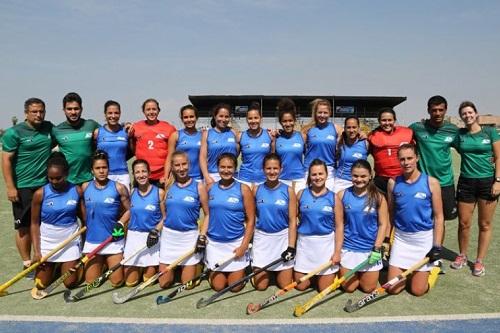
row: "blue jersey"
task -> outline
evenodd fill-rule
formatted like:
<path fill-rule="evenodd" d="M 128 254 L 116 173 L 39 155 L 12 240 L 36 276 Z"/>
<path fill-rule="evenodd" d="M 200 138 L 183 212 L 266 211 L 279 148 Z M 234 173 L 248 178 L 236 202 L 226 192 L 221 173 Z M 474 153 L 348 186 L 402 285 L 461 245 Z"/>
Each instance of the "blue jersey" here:
<path fill-rule="evenodd" d="M 279 183 L 278 187 L 273 189 L 269 188 L 265 183 L 258 186 L 255 197 L 256 205 L 256 215 L 257 217 L 256 228 L 267 233 L 275 233 L 288 228 L 289 222 L 289 199 L 288 186 L 282 183 Z"/>
<path fill-rule="evenodd" d="M 209 225 L 207 235 L 216 241 L 221 242 L 230 242 L 238 239 L 244 235 L 245 229 L 245 215 L 242 190 L 241 191 L 242 184 L 236 181 L 234 181 L 230 188 L 221 189 L 219 182 L 213 184 L 209 191 Z"/>
<path fill-rule="evenodd" d="M 86 223 L 87 227 L 86 236 L 86 240 L 92 243 L 101 243 L 108 237 L 111 235 L 113 227 L 118 220 L 119 217 L 121 204 L 120 195 L 116 187 L 116 183 L 109 179 L 108 182 L 103 189 L 96 188 L 94 181 L 89 182 L 88 186 L 84 192 L 84 196 L 86 211 Z"/>
<path fill-rule="evenodd" d="M 342 201 L 344 212 L 344 239 L 343 248 L 356 252 L 363 252 L 370 251 L 374 246 L 378 230 L 378 211 L 376 207 L 371 207 L 367 205 L 367 194 L 360 196 L 354 193 L 353 188 L 352 187 L 345 190 Z"/>
<path fill-rule="evenodd" d="M 335 219 L 334 210 L 335 202 L 334 193 L 328 190 L 325 194 L 317 197 L 312 194 L 309 188 L 305 188 L 299 201 L 299 205 L 300 223 L 297 230 L 298 233 L 304 235 L 324 235 L 332 233 L 335 229 Z"/>
<path fill-rule="evenodd" d="M 219 156 L 224 153 L 231 153 L 237 156 L 237 145 L 236 138 L 233 132 L 229 129 L 222 132 L 217 131 L 215 128 L 209 129 L 207 137 L 207 157 L 208 173 L 218 173 L 217 161 Z"/>
<path fill-rule="evenodd" d="M 335 167 L 335 161 L 337 138 L 337 132 L 335 126 L 329 122 L 326 126 L 322 127 L 314 126 L 307 132 L 306 149 L 304 160 L 304 165 L 308 168 L 312 161 L 317 158 L 325 162 L 327 166 Z"/>
<path fill-rule="evenodd" d="M 351 170 L 352 166 L 357 160 L 361 159 L 366 160 L 368 155 L 367 145 L 366 140 L 356 140 L 355 144 L 350 145 L 344 144 L 340 146 L 340 156 L 338 162 L 338 167 L 336 171 L 336 177 L 345 180 L 351 181 L 352 179 Z"/>
<path fill-rule="evenodd" d="M 422 173 L 414 183 L 410 184 L 406 183 L 403 176 L 398 176 L 395 180 L 395 184 L 393 189 L 394 213 L 394 223 L 397 229 L 407 232 L 412 232 L 425 231 L 433 229 L 433 221 L 432 194 L 429 185 L 429 179 L 428 175 Z"/>
<path fill-rule="evenodd" d="M 128 146 L 128 136 L 123 127 L 120 126 L 119 130 L 115 132 L 109 130 L 104 126 L 98 127 L 98 133 L 96 141 L 98 149 L 105 151 L 108 155 L 109 159 L 109 175 L 128 174 L 127 158 Z"/>
<path fill-rule="evenodd" d="M 241 134 L 240 142 L 240 146 L 242 158 L 242 163 L 239 172 L 238 179 L 249 182 L 263 182 L 266 178 L 263 171 L 263 162 L 264 158 L 271 150 L 271 138 L 266 129 L 263 129 L 259 136 L 253 137 L 248 134 L 248 130 Z"/>
<path fill-rule="evenodd" d="M 290 137 L 283 135 L 277 136 L 275 147 L 276 153 L 280 156 L 283 168 L 279 179 L 290 180 L 294 180 L 304 178 L 304 164 L 303 160 L 304 148 L 304 141 L 300 132 L 294 131 Z"/>
<path fill-rule="evenodd" d="M 162 219 L 162 215 L 160 207 L 161 203 L 158 186 L 152 185 L 151 190 L 146 195 L 142 195 L 137 188 L 133 190 L 130 199 L 130 221 L 128 225 L 128 230 L 147 232 L 153 229 L 158 223 Z"/>
<path fill-rule="evenodd" d="M 171 229 L 182 231 L 194 230 L 198 229 L 198 220 L 200 213 L 200 207 L 201 207 L 198 189 L 198 183 L 191 179 L 191 183 L 185 187 L 180 187 L 176 181 L 167 192 L 165 204 L 166 208 L 166 213 L 165 226 Z"/>
<path fill-rule="evenodd" d="M 198 131 L 192 134 L 185 131 L 185 129 L 178 130 L 178 138 L 176 146 L 176 150 L 179 150 L 187 153 L 190 165 L 189 172 L 189 176 L 197 180 L 201 180 L 201 172 L 199 164 L 199 155 L 201 144 L 202 132 Z"/>
<path fill-rule="evenodd" d="M 80 196 L 75 185 L 69 183 L 66 192 L 58 192 L 53 189 L 51 184 L 46 184 L 43 188 L 43 195 L 40 214 L 41 222 L 58 226 L 69 226 L 77 222 L 77 216 L 78 204 L 80 200 Z"/>

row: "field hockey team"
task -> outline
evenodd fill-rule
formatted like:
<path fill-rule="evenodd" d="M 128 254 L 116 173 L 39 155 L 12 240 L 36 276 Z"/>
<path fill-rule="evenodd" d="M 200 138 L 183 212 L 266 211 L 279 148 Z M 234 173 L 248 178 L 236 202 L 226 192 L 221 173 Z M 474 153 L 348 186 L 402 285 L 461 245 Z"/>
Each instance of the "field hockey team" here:
<path fill-rule="evenodd" d="M 76 287 L 83 277 L 89 284 L 102 273 L 104 266 L 111 267 L 131 257 L 109 277 L 112 286 L 134 286 L 161 271 L 194 248 L 196 252 L 180 264 L 179 279 L 184 283 L 193 279 L 199 272 L 201 262 L 211 269 L 209 283 L 216 292 L 244 277 L 250 264 L 255 271 L 280 258 L 278 263 L 257 274 L 251 281 L 256 290 L 265 290 L 273 280 L 281 288 L 326 264 L 312 279 L 297 284 L 297 290 L 304 290 L 312 286 L 321 291 L 365 260 L 367 264 L 343 284 L 344 291 L 372 292 L 377 286 L 384 259 L 388 258 L 388 279 L 395 277 L 425 257 L 430 261 L 412 273 L 412 278 L 393 286 L 388 292 L 397 293 L 406 287 L 413 295 L 422 296 L 433 286 L 442 267 L 442 245 L 446 220 L 458 218 L 459 253 L 451 264 L 455 270 L 467 266 L 473 210 L 478 209 L 479 241 L 475 260 L 469 264 L 475 277 L 485 275 L 484 261 L 491 238 L 491 225 L 500 192 L 500 137 L 494 128 L 479 126 L 477 107 L 471 102 L 463 102 L 457 110 L 466 127 L 460 129 L 446 121 L 447 101 L 441 96 L 430 97 L 427 107 L 429 118 L 405 127 L 396 124 L 396 114 L 392 108 L 382 108 L 378 114 L 379 127 L 365 134 L 357 116 L 346 117 L 343 128 L 332 122 L 332 108 L 329 100 L 317 99 L 312 102 L 312 120 L 298 131 L 296 108 L 292 99 L 279 100 L 277 112 L 281 130 L 262 129 L 261 105 L 253 102 L 246 115 L 248 130 L 239 132 L 230 127 L 231 107 L 220 103 L 213 108 L 211 128 L 203 131 L 197 128 L 198 112 L 192 104 L 182 107 L 179 114 L 185 128 L 177 130 L 169 123 L 158 119 L 161 105 L 153 98 L 142 103 L 143 120 L 122 126 L 120 104 L 114 101 L 104 103 L 104 125 L 82 118 L 83 105 L 79 94 L 69 93 L 62 99 L 66 121 L 56 126 L 45 120 L 45 103 L 35 97 L 25 102 L 25 121 L 7 130 L 3 138 L 2 164 L 8 199 L 12 202 L 17 246 L 25 267 L 39 260 L 82 226 L 87 226 L 84 241 L 76 239 L 37 268 L 35 282 L 37 289 L 46 288 L 51 282 L 58 262 L 62 273 L 69 271 L 81 256 L 90 252 L 108 239 L 113 239 L 96 256 L 65 280 L 66 287 Z M 460 177 L 455 195 L 450 147 L 455 148 L 461 155 Z M 176 275 L 173 270 L 160 276 L 159 285 L 163 288 L 171 287 Z M 132 172 L 132 187 L 127 162 L 133 155 Z M 373 155 L 374 173 L 366 157 Z M 239 285 L 231 291 L 238 292 L 244 285 Z"/>

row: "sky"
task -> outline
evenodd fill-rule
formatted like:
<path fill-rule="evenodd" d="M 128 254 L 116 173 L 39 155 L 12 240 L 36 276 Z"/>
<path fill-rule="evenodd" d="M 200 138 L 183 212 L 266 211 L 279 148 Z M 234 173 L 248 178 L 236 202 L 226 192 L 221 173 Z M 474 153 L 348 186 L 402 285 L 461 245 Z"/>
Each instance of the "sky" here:
<path fill-rule="evenodd" d="M 12 115 L 23 121 L 23 102 L 30 97 L 41 97 L 47 104 L 47 119 L 57 124 L 64 120 L 62 97 L 70 91 L 77 91 L 83 98 L 83 116 L 103 123 L 103 104 L 108 99 L 118 100 L 122 106 L 122 120 L 133 121 L 143 119 L 140 107 L 144 100 L 151 97 L 158 99 L 162 110 L 160 118 L 180 125 L 177 112 L 181 106 L 189 102 L 188 95 L 210 94 L 323 95 L 407 96 L 407 101 L 396 108 L 399 123 L 407 124 L 425 117 L 427 98 L 440 93 L 448 99 L 450 115 L 456 115 L 458 106 L 463 99 L 475 102 L 481 114 L 500 115 L 498 104 L 500 72 L 500 1 L 470 1 L 452 0 L 430 1 L 359 1 L 231 0 L 141 1 L 68 0 L 20 1 L 0 0 L 0 128 L 10 127 Z"/>

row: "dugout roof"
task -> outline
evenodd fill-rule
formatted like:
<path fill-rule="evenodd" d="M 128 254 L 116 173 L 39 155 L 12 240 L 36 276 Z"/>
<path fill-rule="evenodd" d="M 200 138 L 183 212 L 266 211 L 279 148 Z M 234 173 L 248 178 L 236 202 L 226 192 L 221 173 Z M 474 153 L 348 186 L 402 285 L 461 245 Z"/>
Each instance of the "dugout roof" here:
<path fill-rule="evenodd" d="M 252 102 L 256 101 L 261 104 L 263 117 L 276 117 L 276 106 L 280 98 L 286 97 L 292 99 L 295 103 L 297 107 L 298 117 L 311 117 L 310 102 L 317 98 L 321 98 L 329 100 L 334 105 L 334 117 L 338 117 L 342 118 L 353 114 L 363 118 L 376 118 L 378 110 L 383 107 L 394 107 L 405 101 L 407 97 L 371 96 L 340 96 L 330 95 L 324 96 L 282 95 L 278 96 L 264 95 L 189 95 L 189 99 L 194 106 L 199 110 L 200 117 L 210 117 L 212 108 L 219 103 L 226 103 L 232 106 L 232 112 L 234 117 L 245 117 L 248 108 Z"/>

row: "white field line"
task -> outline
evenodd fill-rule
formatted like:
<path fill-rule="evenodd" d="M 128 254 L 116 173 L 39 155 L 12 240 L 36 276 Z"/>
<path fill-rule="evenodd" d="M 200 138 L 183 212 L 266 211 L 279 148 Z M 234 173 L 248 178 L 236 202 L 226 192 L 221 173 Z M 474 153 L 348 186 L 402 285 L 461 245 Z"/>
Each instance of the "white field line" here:
<path fill-rule="evenodd" d="M 33 316 L 17 315 L 0 315 L 0 322 L 53 322 L 76 323 L 94 323 L 117 324 L 164 325 L 193 325 L 214 326 L 243 325 L 247 326 L 256 325 L 291 325 L 334 324 L 356 324 L 386 322 L 405 322 L 428 321 L 444 321 L 467 320 L 492 319 L 500 319 L 500 313 L 475 313 L 473 314 L 430 315 L 408 316 L 391 316 L 348 318 L 316 318 L 309 319 L 305 318 L 295 319 L 210 319 L 209 323 L 206 319 L 149 318 L 93 317 L 74 317 L 52 316 L 37 316 L 35 320 Z"/>

